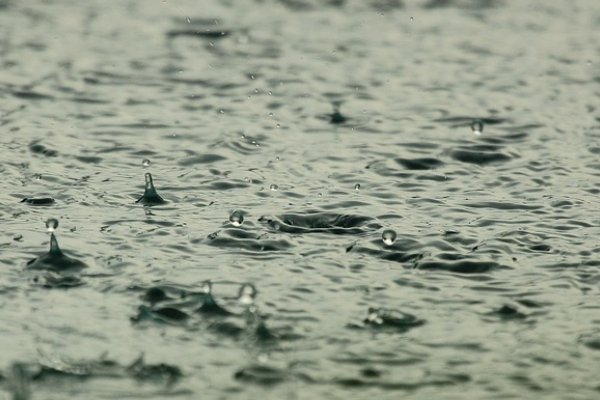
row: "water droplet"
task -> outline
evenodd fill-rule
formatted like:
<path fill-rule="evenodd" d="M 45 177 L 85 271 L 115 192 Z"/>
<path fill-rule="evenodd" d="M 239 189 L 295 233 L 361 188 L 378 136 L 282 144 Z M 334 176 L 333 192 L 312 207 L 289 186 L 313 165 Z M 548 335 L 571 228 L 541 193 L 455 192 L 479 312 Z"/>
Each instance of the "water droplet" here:
<path fill-rule="evenodd" d="M 276 161 L 280 161 L 280 157 L 278 156 L 276 156 Z"/>
<path fill-rule="evenodd" d="M 359 190 L 361 186 L 360 183 L 357 183 L 354 188 L 357 192 Z"/>
<path fill-rule="evenodd" d="M 142 161 L 142 165 L 145 167 L 148 167 L 150 165 L 151 161 L 149 159 L 145 159 Z"/>
<path fill-rule="evenodd" d="M 273 113 L 269 113 L 269 117 L 273 117 Z"/>
<path fill-rule="evenodd" d="M 478 120 L 473 120 L 471 124 L 471 128 L 474 134 L 477 135 L 481 135 L 483 131 L 483 123 L 482 121 L 477 119 Z"/>
<path fill-rule="evenodd" d="M 412 17 L 410 17 L 410 21 L 413 21 L 415 19 Z"/>
<path fill-rule="evenodd" d="M 205 281 L 202 285 L 202 290 L 205 295 L 211 295 L 212 293 L 212 285 L 210 281 Z"/>
<path fill-rule="evenodd" d="M 259 93 L 259 89 L 257 88 L 255 89 L 254 90 L 255 93 Z"/>
<path fill-rule="evenodd" d="M 41 174 L 34 174 L 33 178 L 36 180 L 41 180 L 43 178 Z"/>
<path fill-rule="evenodd" d="M 272 91 L 268 91 L 268 94 L 271 95 L 274 93 Z"/>
<path fill-rule="evenodd" d="M 189 17 L 186 19 L 188 24 L 191 24 L 191 20 Z"/>
<path fill-rule="evenodd" d="M 53 218 L 49 218 L 46 222 L 46 227 L 48 232 L 54 232 L 57 228 L 59 224 L 59 222 L 57 219 Z"/>
<path fill-rule="evenodd" d="M 233 226 L 238 227 L 242 225 L 244 221 L 244 215 L 242 211 L 238 210 L 235 210 L 230 214 L 229 219 L 230 222 Z"/>
<path fill-rule="evenodd" d="M 388 246 L 391 246 L 395 241 L 397 237 L 397 235 L 395 231 L 390 229 L 386 229 L 382 234 L 382 239 L 384 244 Z"/>
<path fill-rule="evenodd" d="M 278 185 L 274 184 L 271 184 L 270 186 L 270 190 L 273 191 L 277 191 L 278 189 Z"/>
<path fill-rule="evenodd" d="M 239 291 L 238 300 L 242 305 L 249 306 L 253 305 L 257 294 L 257 291 L 253 284 L 246 283 L 241 287 Z"/>

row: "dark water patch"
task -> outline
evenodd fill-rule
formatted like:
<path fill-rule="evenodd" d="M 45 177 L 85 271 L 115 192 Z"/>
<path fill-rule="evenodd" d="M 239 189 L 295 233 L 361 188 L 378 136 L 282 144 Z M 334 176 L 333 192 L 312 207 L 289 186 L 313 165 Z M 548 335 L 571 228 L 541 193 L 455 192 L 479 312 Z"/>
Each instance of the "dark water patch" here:
<path fill-rule="evenodd" d="M 52 198 L 24 198 L 19 202 L 24 203 L 29 205 L 38 206 L 46 206 L 51 205 L 55 203 L 55 200 Z"/>
<path fill-rule="evenodd" d="M 56 157 L 59 153 L 55 150 L 50 149 L 45 146 L 41 144 L 39 144 L 39 141 L 34 141 L 30 143 L 29 148 L 30 151 L 35 154 L 39 154 L 43 155 L 47 157 Z"/>
<path fill-rule="evenodd" d="M 292 374 L 291 371 L 284 370 L 266 365 L 256 364 L 245 367 L 237 371 L 234 375 L 234 379 L 247 383 L 269 386 L 282 383 L 290 378 Z"/>
<path fill-rule="evenodd" d="M 496 202 L 484 201 L 486 202 L 468 203 L 461 204 L 466 207 L 475 208 L 485 208 L 501 210 L 525 210 L 529 211 L 534 210 L 539 210 L 545 207 L 541 205 L 536 205 L 520 204 L 509 202 Z"/>
<path fill-rule="evenodd" d="M 427 170 L 436 169 L 442 166 L 444 164 L 440 160 L 433 158 L 418 158 L 414 159 L 396 158 L 395 161 L 407 169 L 412 170 Z"/>
<path fill-rule="evenodd" d="M 212 40 L 216 39 L 220 39 L 225 37 L 231 34 L 231 32 L 226 30 L 218 29 L 204 28 L 206 29 L 189 29 L 171 30 L 166 33 L 168 38 L 189 37 Z"/>
<path fill-rule="evenodd" d="M 474 261 L 470 260 L 430 261 L 426 260 L 424 261 L 419 261 L 415 267 L 421 270 L 430 270 L 434 271 L 436 270 L 445 271 L 462 274 L 480 274 L 487 273 L 501 269 L 510 268 L 493 261 Z"/>
<path fill-rule="evenodd" d="M 25 90 L 21 90 L 23 91 L 15 91 L 11 94 L 19 99 L 36 101 L 43 100 L 53 100 L 54 98 L 53 96 L 37 92 Z"/>
<path fill-rule="evenodd" d="M 471 164 L 475 164 L 483 166 L 493 164 L 504 163 L 510 161 L 512 157 L 502 152 L 502 148 L 497 146 L 487 145 L 489 146 L 477 145 L 464 147 L 450 151 L 450 156 L 454 159 L 461 162 Z"/>
<path fill-rule="evenodd" d="M 199 164 L 211 164 L 226 159 L 226 157 L 216 154 L 204 154 L 200 155 L 196 155 L 184 158 L 177 161 L 178 165 L 182 166 L 187 167 Z"/>
<path fill-rule="evenodd" d="M 259 222 L 267 225 L 274 230 L 294 234 L 317 233 L 328 233 L 338 235 L 357 235 L 366 233 L 380 228 L 379 224 L 373 222 L 373 218 L 355 215 L 315 212 L 309 212 L 304 214 L 285 214 L 278 216 L 263 216 L 259 218 Z"/>
<path fill-rule="evenodd" d="M 137 314 L 131 318 L 131 322 L 138 323 L 148 321 L 159 323 L 163 323 L 175 325 L 182 325 L 189 319 L 190 315 L 187 313 L 175 307 L 163 307 L 153 308 L 142 305 L 143 306 L 139 306 Z"/>
<path fill-rule="evenodd" d="M 77 160 L 87 164 L 100 164 L 103 160 L 103 158 L 102 157 L 92 156 L 77 156 L 76 158 Z"/>
<path fill-rule="evenodd" d="M 496 125 L 504 123 L 509 120 L 503 118 L 489 117 L 470 117 L 459 116 L 455 117 L 451 117 L 439 118 L 432 121 L 447 124 L 453 128 L 462 127 L 470 127 L 473 121 L 481 121 L 485 125 Z"/>

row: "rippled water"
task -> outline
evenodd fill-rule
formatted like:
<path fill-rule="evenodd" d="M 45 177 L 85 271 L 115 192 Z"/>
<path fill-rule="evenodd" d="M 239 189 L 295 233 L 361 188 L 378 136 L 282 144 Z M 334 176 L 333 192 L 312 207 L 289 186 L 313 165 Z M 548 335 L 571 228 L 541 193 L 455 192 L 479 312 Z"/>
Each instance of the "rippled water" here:
<path fill-rule="evenodd" d="M 600 304 L 598 185 L 600 147 L 598 9 L 595 1 L 376 0 L 128 1 L 0 1 L 0 173 L 0 377 L 1 399 L 221 398 L 306 399 L 428 398 L 596 398 L 599 392 Z M 145 173 L 151 173 L 162 204 L 143 198 Z M 54 251 L 44 224 L 48 218 L 58 218 Z M 253 301 L 251 290 L 237 300 L 243 283 L 252 283 L 258 292 Z"/>

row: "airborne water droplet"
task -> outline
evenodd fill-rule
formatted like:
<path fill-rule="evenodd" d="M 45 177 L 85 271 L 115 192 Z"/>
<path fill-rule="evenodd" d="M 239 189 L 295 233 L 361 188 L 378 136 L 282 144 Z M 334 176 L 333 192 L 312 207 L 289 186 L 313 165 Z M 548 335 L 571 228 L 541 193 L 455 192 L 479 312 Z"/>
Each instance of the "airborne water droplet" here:
<path fill-rule="evenodd" d="M 59 224 L 59 222 L 57 219 L 53 218 L 49 218 L 46 222 L 46 227 L 48 232 L 54 232 L 57 228 Z"/>
<path fill-rule="evenodd" d="M 278 185 L 274 184 L 271 184 L 270 186 L 270 190 L 273 191 L 277 191 L 278 189 Z"/>
<path fill-rule="evenodd" d="M 202 290 L 205 295 L 211 295 L 212 293 L 212 283 L 209 281 L 205 281 L 202 285 Z"/>
<path fill-rule="evenodd" d="M 359 190 L 361 186 L 360 183 L 357 183 L 354 188 L 357 192 Z"/>
<path fill-rule="evenodd" d="M 483 122 L 480 120 L 473 120 L 471 124 L 471 128 L 474 134 L 477 135 L 481 135 L 483 131 Z"/>
<path fill-rule="evenodd" d="M 242 286 L 239 291 L 238 300 L 241 304 L 246 306 L 250 306 L 254 304 L 254 300 L 256 296 L 257 292 L 256 288 L 251 284 L 248 283 L 243 285 Z"/>
<path fill-rule="evenodd" d="M 148 167 L 150 165 L 151 161 L 148 159 L 143 159 L 142 164 L 144 167 Z"/>
<path fill-rule="evenodd" d="M 230 222 L 233 226 L 238 227 L 242 225 L 244 221 L 244 215 L 242 211 L 238 210 L 235 210 L 230 214 L 229 219 Z"/>
<path fill-rule="evenodd" d="M 32 177 L 36 180 L 41 180 L 43 178 L 41 174 L 36 174 Z"/>
<path fill-rule="evenodd" d="M 390 246 L 395 242 L 397 235 L 395 231 L 390 229 L 386 229 L 382 234 L 382 239 L 384 244 L 388 246 Z"/>

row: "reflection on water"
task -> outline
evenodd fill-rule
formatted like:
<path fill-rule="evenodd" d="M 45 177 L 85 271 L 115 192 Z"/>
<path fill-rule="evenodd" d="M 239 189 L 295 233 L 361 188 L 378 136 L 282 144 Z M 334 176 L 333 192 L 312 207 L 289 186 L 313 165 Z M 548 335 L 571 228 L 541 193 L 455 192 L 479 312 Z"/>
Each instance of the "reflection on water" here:
<path fill-rule="evenodd" d="M 418 398 L 597 398 L 595 373 L 600 345 L 597 217 L 600 143 L 596 23 L 600 17 L 592 1 L 535 3 L 474 0 L 364 1 L 271 0 L 190 2 L 42 2 L 0 1 L 1 59 L 0 104 L 0 309 L 0 389 L 14 399 L 81 398 L 263 398 L 267 399 Z"/>

